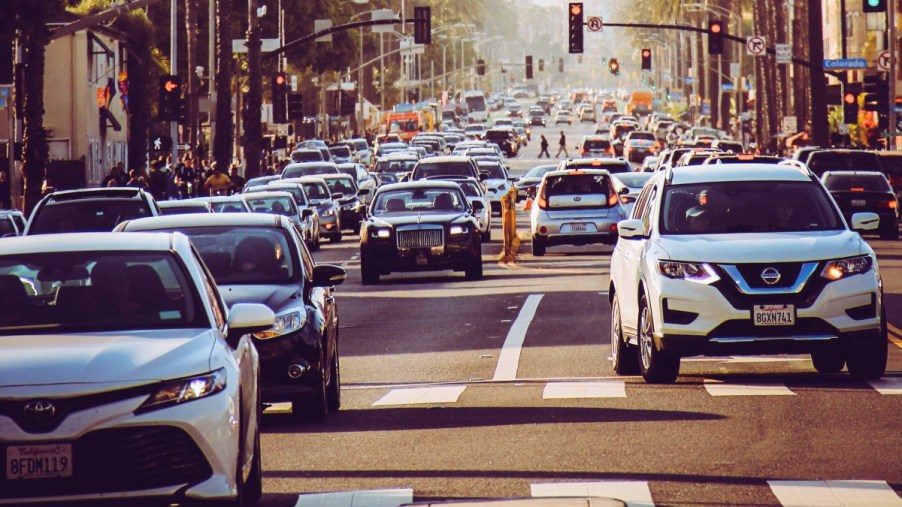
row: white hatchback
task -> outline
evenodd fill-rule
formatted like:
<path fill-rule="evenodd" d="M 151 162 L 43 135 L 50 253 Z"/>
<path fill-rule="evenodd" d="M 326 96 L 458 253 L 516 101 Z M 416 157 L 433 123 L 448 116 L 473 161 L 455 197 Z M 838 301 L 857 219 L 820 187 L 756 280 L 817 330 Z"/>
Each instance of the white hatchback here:
<path fill-rule="evenodd" d="M 674 382 L 678 374 L 681 357 L 695 355 L 731 355 L 785 353 L 810 353 L 816 371 L 835 374 L 846 366 L 853 378 L 877 379 L 885 373 L 888 341 L 881 280 L 874 252 L 856 231 L 877 228 L 879 220 L 875 213 L 859 213 L 851 216 L 851 230 L 821 182 L 808 169 L 776 164 L 731 164 L 727 165 L 679 167 L 658 172 L 642 189 L 630 218 L 618 224 L 619 239 L 611 259 L 609 296 L 611 305 L 611 339 L 614 370 L 619 374 L 641 373 L 647 382 Z"/>
<path fill-rule="evenodd" d="M 259 426 L 261 407 L 258 396 L 259 361 L 249 334 L 273 326 L 274 313 L 262 304 L 235 304 L 228 310 L 195 249 L 184 234 L 146 234 L 86 233 L 4 239 L 0 265 L 0 417 L 0 433 L 5 465 L 0 477 L 0 505 L 39 502 L 111 500 L 123 503 L 135 497 L 183 501 L 217 500 L 250 503 L 260 498 L 262 491 Z"/>

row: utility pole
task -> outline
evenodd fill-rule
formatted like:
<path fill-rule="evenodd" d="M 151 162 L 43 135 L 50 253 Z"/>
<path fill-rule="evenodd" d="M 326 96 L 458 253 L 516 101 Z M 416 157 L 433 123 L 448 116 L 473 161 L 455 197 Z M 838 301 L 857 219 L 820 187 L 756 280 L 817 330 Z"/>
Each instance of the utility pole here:
<path fill-rule="evenodd" d="M 197 158 L 198 154 L 198 104 L 197 99 L 199 84 L 199 77 L 196 72 L 197 62 L 197 38 L 196 31 L 199 7 L 198 0 L 186 0 L 185 5 L 187 56 L 187 77 L 186 98 L 188 109 L 188 142 L 190 146 L 189 152 L 193 153 L 193 158 Z"/>
<path fill-rule="evenodd" d="M 260 175 L 260 156 L 262 136 L 261 116 L 262 98 L 261 45 L 260 31 L 257 12 L 258 6 L 258 0 L 248 0 L 248 28 L 246 36 L 246 44 L 248 48 L 248 83 L 249 91 L 246 96 L 244 112 L 245 116 L 244 138 L 245 178 L 250 179 Z"/>
<path fill-rule="evenodd" d="M 170 44 L 170 73 L 174 76 L 178 75 L 178 71 L 177 58 L 178 54 L 177 35 L 177 12 L 178 0 L 171 0 L 170 9 L 171 7 L 170 26 L 171 35 Z M 170 121 L 170 136 L 172 140 L 171 155 L 172 163 L 176 164 L 178 160 L 178 144 L 179 142 L 178 121 Z"/>
<path fill-rule="evenodd" d="M 896 61 L 897 55 L 897 46 L 895 24 L 896 7 L 897 1 L 889 1 L 888 6 L 887 19 L 886 23 L 887 27 L 888 48 L 890 56 L 889 60 L 888 83 L 888 119 L 887 132 L 896 133 L 898 130 L 895 110 L 895 106 L 897 67 Z M 895 149 L 897 136 L 893 135 L 887 139 L 887 149 Z"/>
<path fill-rule="evenodd" d="M 826 89 L 826 78 L 824 73 L 818 69 L 813 69 L 810 73 L 811 81 L 810 86 L 812 93 L 811 105 L 812 109 L 811 120 L 812 127 L 811 132 L 812 144 L 816 146 L 826 146 L 828 142 L 828 121 L 825 95 Z M 824 57 L 823 46 L 823 33 L 822 0 L 810 0 L 808 13 L 810 62 L 822 62 Z"/>

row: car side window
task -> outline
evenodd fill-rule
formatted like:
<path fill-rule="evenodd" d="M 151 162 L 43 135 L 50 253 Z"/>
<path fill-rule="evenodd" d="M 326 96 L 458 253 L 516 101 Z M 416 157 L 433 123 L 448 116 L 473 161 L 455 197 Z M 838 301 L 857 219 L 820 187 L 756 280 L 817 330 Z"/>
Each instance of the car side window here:
<path fill-rule="evenodd" d="M 315 262 L 305 242 L 300 237 L 296 231 L 291 231 L 291 233 L 294 237 L 295 242 L 299 249 L 302 271 L 305 281 L 305 285 L 308 287 L 312 287 L 313 273 L 313 268 Z"/>
<path fill-rule="evenodd" d="M 218 292 L 212 282 L 213 278 L 196 249 L 192 247 L 192 254 L 200 267 L 201 267 L 204 281 L 204 290 L 211 305 L 217 329 L 223 329 L 226 323 L 225 310 L 226 306 L 222 300 Z"/>
<path fill-rule="evenodd" d="M 648 199 L 644 207 L 640 219 L 644 222 L 646 233 L 651 234 L 652 218 L 652 214 L 655 208 L 655 199 L 657 191 L 657 188 L 653 186 L 649 190 Z"/>
<path fill-rule="evenodd" d="M 645 187 L 641 192 L 634 207 L 632 211 L 632 216 L 629 218 L 635 219 L 640 218 L 647 204 L 649 195 L 651 191 L 651 187 Z"/>

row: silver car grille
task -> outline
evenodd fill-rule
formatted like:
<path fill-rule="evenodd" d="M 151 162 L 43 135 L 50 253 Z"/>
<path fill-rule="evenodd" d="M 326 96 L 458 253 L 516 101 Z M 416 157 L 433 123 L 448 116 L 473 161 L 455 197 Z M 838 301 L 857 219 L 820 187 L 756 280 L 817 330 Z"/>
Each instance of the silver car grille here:
<path fill-rule="evenodd" d="M 423 248 L 431 248 L 443 246 L 444 234 L 444 229 L 440 226 L 417 226 L 408 228 L 399 228 L 396 233 L 397 243 L 398 248 L 402 249 Z"/>

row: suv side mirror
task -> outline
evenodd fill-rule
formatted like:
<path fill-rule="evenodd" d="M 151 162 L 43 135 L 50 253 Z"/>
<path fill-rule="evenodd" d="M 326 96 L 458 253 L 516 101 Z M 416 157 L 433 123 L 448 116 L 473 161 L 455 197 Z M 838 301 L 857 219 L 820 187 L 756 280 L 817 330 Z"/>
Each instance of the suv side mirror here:
<path fill-rule="evenodd" d="M 851 229 L 858 231 L 872 231 L 878 229 L 880 220 L 879 216 L 875 213 L 868 212 L 854 213 L 851 218 Z"/>
<path fill-rule="evenodd" d="M 313 214 L 313 210 L 309 208 L 306 208 L 302 210 L 301 215 L 303 219 L 310 218 Z"/>
<path fill-rule="evenodd" d="M 474 201 L 472 204 L 473 211 L 476 212 L 483 210 L 485 207 L 483 202 L 481 201 Z"/>

